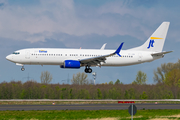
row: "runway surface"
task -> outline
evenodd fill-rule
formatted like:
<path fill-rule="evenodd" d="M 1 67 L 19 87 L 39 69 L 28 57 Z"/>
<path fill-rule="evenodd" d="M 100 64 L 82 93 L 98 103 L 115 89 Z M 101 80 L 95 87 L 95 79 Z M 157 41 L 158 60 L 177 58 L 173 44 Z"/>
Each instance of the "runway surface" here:
<path fill-rule="evenodd" d="M 80 104 L 74 105 L 74 104 L 72 105 L 0 105 L 0 111 L 11 110 L 126 110 L 131 105 L 129 104 Z M 135 104 L 138 110 L 139 109 L 157 109 L 180 109 L 180 104 L 151 104 L 147 103 L 149 104 Z"/>

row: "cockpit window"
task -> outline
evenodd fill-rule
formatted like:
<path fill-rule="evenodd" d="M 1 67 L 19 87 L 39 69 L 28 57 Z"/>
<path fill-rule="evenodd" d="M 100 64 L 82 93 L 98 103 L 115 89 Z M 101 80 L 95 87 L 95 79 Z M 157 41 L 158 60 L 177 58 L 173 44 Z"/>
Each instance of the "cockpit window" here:
<path fill-rule="evenodd" d="M 17 55 L 21 53 L 19 52 L 13 52 L 13 54 Z"/>

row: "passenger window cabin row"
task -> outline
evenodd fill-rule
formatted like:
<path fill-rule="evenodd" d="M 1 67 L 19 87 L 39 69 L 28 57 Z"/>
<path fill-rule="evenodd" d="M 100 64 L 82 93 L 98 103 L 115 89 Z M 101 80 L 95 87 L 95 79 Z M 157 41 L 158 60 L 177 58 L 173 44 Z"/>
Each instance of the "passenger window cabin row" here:
<path fill-rule="evenodd" d="M 63 56 L 63 54 L 30 54 L 33 56 Z M 95 57 L 102 56 L 104 55 L 99 55 L 85 54 L 80 54 L 80 56 L 81 56 L 85 57 L 83 56 L 88 57 Z M 122 55 L 122 57 L 126 57 L 131 58 L 134 56 L 126 55 Z M 69 54 L 69 56 L 78 56 L 78 54 Z M 115 56 L 109 56 L 112 57 L 120 57 L 117 55 L 113 55 Z M 65 54 L 66 57 L 68 54 Z"/>

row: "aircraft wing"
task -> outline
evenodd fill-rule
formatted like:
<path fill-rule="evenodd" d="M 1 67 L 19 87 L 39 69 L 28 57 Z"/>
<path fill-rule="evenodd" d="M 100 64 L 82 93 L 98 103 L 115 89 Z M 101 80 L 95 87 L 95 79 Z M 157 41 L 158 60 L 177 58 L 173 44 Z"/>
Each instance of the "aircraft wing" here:
<path fill-rule="evenodd" d="M 98 66 L 102 63 L 100 62 L 105 62 L 106 58 L 112 56 L 116 54 L 120 56 L 121 57 L 120 53 L 119 55 L 121 48 L 122 50 L 122 47 L 124 43 L 125 42 L 121 43 L 121 44 L 115 52 L 113 53 L 101 56 L 88 58 L 79 60 L 82 65 L 83 66 L 88 65 L 92 66 L 90 65 L 98 65 Z"/>
<path fill-rule="evenodd" d="M 165 54 L 173 52 L 174 51 L 164 51 L 162 52 L 157 53 L 153 53 L 150 55 L 155 56 L 161 56 Z"/>

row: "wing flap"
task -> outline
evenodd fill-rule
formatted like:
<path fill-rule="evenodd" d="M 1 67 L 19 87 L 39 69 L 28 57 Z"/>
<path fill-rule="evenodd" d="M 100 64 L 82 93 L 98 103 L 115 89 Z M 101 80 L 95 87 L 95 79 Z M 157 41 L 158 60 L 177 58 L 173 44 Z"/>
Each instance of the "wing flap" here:
<path fill-rule="evenodd" d="M 105 56 L 101 56 L 90 58 L 88 58 L 80 60 L 81 64 L 85 64 L 86 65 L 87 64 L 92 65 L 96 65 L 101 63 L 99 62 L 105 62 L 106 58 L 106 54 Z"/>

